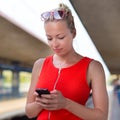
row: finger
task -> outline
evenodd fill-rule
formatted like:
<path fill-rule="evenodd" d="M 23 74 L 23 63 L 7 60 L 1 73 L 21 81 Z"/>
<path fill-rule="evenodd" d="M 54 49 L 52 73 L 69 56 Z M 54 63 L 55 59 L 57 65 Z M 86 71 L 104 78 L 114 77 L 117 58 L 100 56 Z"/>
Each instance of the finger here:
<path fill-rule="evenodd" d="M 54 109 L 54 104 L 52 104 L 47 100 L 43 99 L 45 100 L 40 99 L 39 102 L 36 103 L 38 104 L 44 108 L 45 109 L 50 110 Z"/>
<path fill-rule="evenodd" d="M 38 96 L 40 95 L 36 92 L 34 92 L 33 94 L 34 96 Z"/>
<path fill-rule="evenodd" d="M 44 104 L 44 109 L 49 110 L 59 110 L 60 109 L 58 105 L 56 104 Z"/>
<path fill-rule="evenodd" d="M 35 99 L 36 104 L 37 103 L 41 102 L 40 98 L 41 100 L 41 98 L 37 96 Z"/>
<path fill-rule="evenodd" d="M 51 94 L 42 94 L 41 96 L 42 98 L 51 99 L 53 98 L 53 95 Z"/>
<path fill-rule="evenodd" d="M 55 108 L 55 104 L 49 104 L 51 103 L 45 104 L 47 103 L 41 103 L 41 105 L 44 109 L 49 110 L 55 110 L 56 106 Z"/>
<path fill-rule="evenodd" d="M 55 89 L 49 92 L 52 94 L 57 94 L 58 92 L 58 90 Z"/>

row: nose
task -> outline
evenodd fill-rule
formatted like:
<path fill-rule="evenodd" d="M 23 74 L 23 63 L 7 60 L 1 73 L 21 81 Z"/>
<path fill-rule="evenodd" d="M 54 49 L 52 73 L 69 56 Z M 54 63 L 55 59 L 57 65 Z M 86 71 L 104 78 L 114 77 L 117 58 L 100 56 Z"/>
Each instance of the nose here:
<path fill-rule="evenodd" d="M 57 48 L 59 45 L 59 41 L 56 39 L 54 39 L 52 43 L 53 48 Z"/>

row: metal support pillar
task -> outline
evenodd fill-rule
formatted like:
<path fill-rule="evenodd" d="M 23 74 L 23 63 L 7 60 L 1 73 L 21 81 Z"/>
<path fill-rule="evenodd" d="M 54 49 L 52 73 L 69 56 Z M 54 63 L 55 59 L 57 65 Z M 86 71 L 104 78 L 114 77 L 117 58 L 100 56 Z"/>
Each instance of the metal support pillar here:
<path fill-rule="evenodd" d="M 19 72 L 15 71 L 13 71 L 13 75 L 12 84 L 12 94 L 14 97 L 18 97 L 20 95 L 19 92 Z"/>

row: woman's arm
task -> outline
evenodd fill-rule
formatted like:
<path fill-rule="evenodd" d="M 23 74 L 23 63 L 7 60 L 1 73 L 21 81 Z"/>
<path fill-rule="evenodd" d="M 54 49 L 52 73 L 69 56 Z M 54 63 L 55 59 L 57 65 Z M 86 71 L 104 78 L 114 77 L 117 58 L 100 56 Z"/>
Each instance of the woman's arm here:
<path fill-rule="evenodd" d="M 100 63 L 96 61 L 92 61 L 90 64 L 88 71 L 88 78 L 91 82 L 92 84 L 92 92 L 93 98 L 94 108 L 88 108 L 73 101 L 72 101 L 69 99 L 66 100 L 66 109 L 74 114 L 79 117 L 85 120 L 107 120 L 108 114 L 108 97 L 106 87 L 106 83 L 105 78 L 104 71 L 101 64 Z"/>
<path fill-rule="evenodd" d="M 25 109 L 26 113 L 26 115 L 30 118 L 36 117 L 42 109 L 42 107 L 38 104 L 35 102 L 36 97 L 37 99 L 37 94 L 35 94 L 35 87 L 38 80 L 38 76 L 39 77 L 42 66 L 44 60 L 42 59 L 38 59 L 40 60 L 37 60 L 34 64 L 32 72 L 31 81 L 30 87 L 28 92 L 26 105 Z"/>

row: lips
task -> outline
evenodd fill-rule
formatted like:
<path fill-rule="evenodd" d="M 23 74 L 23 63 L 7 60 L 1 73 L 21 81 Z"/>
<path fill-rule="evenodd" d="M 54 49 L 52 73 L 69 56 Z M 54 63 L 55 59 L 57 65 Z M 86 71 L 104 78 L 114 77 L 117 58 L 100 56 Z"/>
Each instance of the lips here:
<path fill-rule="evenodd" d="M 58 49 L 54 49 L 53 48 L 54 52 L 58 53 L 63 49 L 60 49 L 56 48 Z"/>

